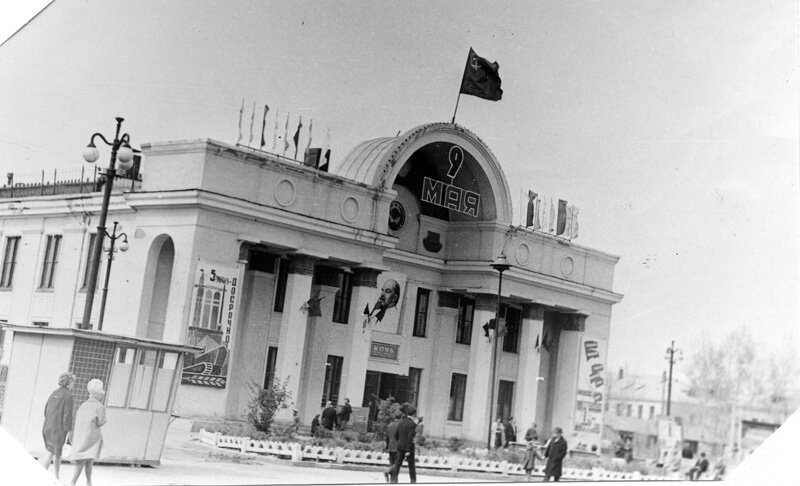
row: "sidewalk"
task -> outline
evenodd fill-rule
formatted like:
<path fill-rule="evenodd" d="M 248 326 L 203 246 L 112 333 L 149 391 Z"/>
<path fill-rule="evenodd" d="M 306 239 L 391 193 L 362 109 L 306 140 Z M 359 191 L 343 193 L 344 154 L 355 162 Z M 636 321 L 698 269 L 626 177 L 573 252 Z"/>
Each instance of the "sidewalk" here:
<path fill-rule="evenodd" d="M 257 455 L 215 450 L 194 439 L 190 433 L 191 421 L 178 419 L 170 425 L 160 466 L 154 468 L 126 466 L 95 465 L 93 475 L 94 486 L 116 485 L 123 486 L 200 485 L 255 485 L 278 484 L 370 484 L 385 484 L 381 469 L 339 466 L 313 463 L 294 465 L 288 461 Z M 422 474 L 418 474 L 418 483 L 453 483 L 499 481 L 509 481 L 509 478 L 475 477 Z M 61 473 L 61 481 L 68 485 L 74 467 L 70 464 L 64 464 Z M 400 475 L 401 484 L 410 482 L 405 466 Z M 86 483 L 83 476 L 77 483 L 81 486 Z"/>

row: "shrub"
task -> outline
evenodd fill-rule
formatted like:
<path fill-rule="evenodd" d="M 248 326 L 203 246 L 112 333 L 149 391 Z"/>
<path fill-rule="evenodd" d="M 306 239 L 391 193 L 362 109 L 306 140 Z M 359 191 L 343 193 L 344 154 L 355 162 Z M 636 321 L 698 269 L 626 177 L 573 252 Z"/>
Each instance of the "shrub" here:
<path fill-rule="evenodd" d="M 401 409 L 401 405 L 395 401 L 393 397 L 383 400 L 379 399 L 376 395 L 372 397 L 378 400 L 378 413 L 376 421 L 373 422 L 372 427 L 372 432 L 375 433 L 378 440 L 385 440 L 386 434 L 386 429 L 389 423 L 394 420 L 394 416 L 395 412 Z"/>
<path fill-rule="evenodd" d="M 449 438 L 448 446 L 449 450 L 454 451 L 452 452 L 457 452 L 464 446 L 464 442 L 461 438 L 453 436 Z"/>
<path fill-rule="evenodd" d="M 283 409 L 288 407 L 288 403 L 291 398 L 289 392 L 285 391 L 288 383 L 288 378 L 282 382 L 276 379 L 271 380 L 267 388 L 261 388 L 254 382 L 250 383 L 251 395 L 251 400 L 248 407 L 247 419 L 257 430 L 269 434 L 273 424 L 274 416 L 278 409 Z"/>

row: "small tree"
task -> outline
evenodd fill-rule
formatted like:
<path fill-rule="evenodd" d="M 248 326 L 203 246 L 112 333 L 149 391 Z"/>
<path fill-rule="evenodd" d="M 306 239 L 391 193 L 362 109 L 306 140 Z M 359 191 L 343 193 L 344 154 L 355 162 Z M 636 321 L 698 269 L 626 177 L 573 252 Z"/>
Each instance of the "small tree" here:
<path fill-rule="evenodd" d="M 278 410 L 287 408 L 291 395 L 286 389 L 289 378 L 287 377 L 283 382 L 276 379 L 271 379 L 266 389 L 259 387 L 257 383 L 253 382 L 250 384 L 251 396 L 251 400 L 248 407 L 247 419 L 256 429 L 265 433 L 269 434 L 273 423 L 275 414 Z"/>
<path fill-rule="evenodd" d="M 387 426 L 394 420 L 394 416 L 397 411 L 401 409 L 401 404 L 395 401 L 393 397 L 383 400 L 374 395 L 373 398 L 378 402 L 378 410 L 377 419 L 372 424 L 372 432 L 375 433 L 378 440 L 385 440 Z"/>

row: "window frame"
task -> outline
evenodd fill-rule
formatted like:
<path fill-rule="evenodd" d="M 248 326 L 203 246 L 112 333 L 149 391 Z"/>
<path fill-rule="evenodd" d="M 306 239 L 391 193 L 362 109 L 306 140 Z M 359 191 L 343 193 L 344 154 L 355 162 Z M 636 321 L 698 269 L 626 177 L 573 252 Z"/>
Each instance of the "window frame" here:
<path fill-rule="evenodd" d="M 505 318 L 506 333 L 503 337 L 502 351 L 508 353 L 519 354 L 519 344 L 520 330 L 522 323 L 522 310 L 514 307 L 506 306 L 503 314 Z M 515 323 L 513 333 L 510 331 L 509 322 L 509 312 L 516 314 L 518 318 Z M 513 340 L 508 339 L 513 336 Z"/>
<path fill-rule="evenodd" d="M 45 250 L 43 257 L 39 285 L 38 289 L 43 290 L 50 290 L 54 288 L 56 269 L 57 271 L 58 255 L 60 250 L 62 235 L 58 234 L 50 234 L 46 236 L 47 240 Z"/>
<path fill-rule="evenodd" d="M 471 345 L 471 339 L 472 329 L 474 325 L 475 300 L 467 297 L 461 297 L 459 301 L 459 305 L 456 330 L 456 344 Z M 466 318 L 466 309 L 467 305 L 471 307 L 469 319 Z"/>
<path fill-rule="evenodd" d="M 16 267 L 19 250 L 19 245 L 21 241 L 21 236 L 16 235 L 14 236 L 7 236 L 5 239 L 5 245 L 3 255 L 3 262 L 2 269 L 0 269 L 0 288 L 9 289 L 13 287 L 13 282 L 14 272 Z M 9 249 L 12 248 L 12 253 L 9 259 Z M 13 247 L 11 244 L 13 241 Z"/>
<path fill-rule="evenodd" d="M 414 322 L 412 333 L 412 337 L 426 337 L 427 333 L 427 323 L 428 311 L 430 307 L 430 300 L 431 290 L 423 287 L 418 287 L 415 307 Z M 421 302 L 424 302 L 424 309 L 421 310 Z"/>
<path fill-rule="evenodd" d="M 348 324 L 352 296 L 353 282 L 353 277 L 352 273 L 344 271 L 339 271 L 339 287 L 334 297 L 334 302 L 332 316 L 332 322 L 342 324 Z"/>
<path fill-rule="evenodd" d="M 464 408 L 466 395 L 466 391 L 468 375 L 454 372 L 451 375 L 447 420 L 455 422 L 463 422 L 464 418 Z M 460 397 L 456 394 L 461 391 Z"/>
<path fill-rule="evenodd" d="M 91 261 L 93 256 L 94 245 L 97 243 L 97 232 L 93 233 L 89 233 L 89 240 L 87 245 L 88 249 L 86 256 L 86 260 L 84 266 L 82 285 L 79 290 L 85 291 L 87 287 L 90 270 Z M 99 268 L 98 270 L 98 277 L 99 275 Z M 100 266 L 98 262 L 98 267 Z"/>
<path fill-rule="evenodd" d="M 323 384 L 323 388 L 321 397 L 322 407 L 326 406 L 328 401 L 333 401 L 336 406 L 340 398 L 342 373 L 344 361 L 344 356 L 332 355 L 328 354 L 326 361 L 326 370 Z M 333 390 L 335 390 L 335 400 L 331 397 L 334 397 Z"/>
<path fill-rule="evenodd" d="M 275 263 L 276 267 L 275 273 L 276 277 L 274 291 L 273 312 L 278 313 L 283 313 L 288 282 L 289 264 L 289 259 L 285 258 L 278 258 Z"/>
<path fill-rule="evenodd" d="M 423 369 L 419 368 L 409 367 L 408 376 L 408 402 L 418 408 L 419 396 L 421 387 L 422 373 Z"/>

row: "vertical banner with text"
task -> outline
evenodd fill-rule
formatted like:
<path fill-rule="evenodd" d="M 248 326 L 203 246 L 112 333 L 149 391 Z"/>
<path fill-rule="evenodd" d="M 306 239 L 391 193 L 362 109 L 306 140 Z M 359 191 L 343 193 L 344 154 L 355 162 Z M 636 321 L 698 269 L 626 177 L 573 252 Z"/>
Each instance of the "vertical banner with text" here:
<path fill-rule="evenodd" d="M 240 264 L 227 265 L 215 264 L 199 259 L 196 266 L 192 302 L 192 309 L 186 343 L 203 349 L 198 355 L 187 355 L 182 375 L 182 383 L 221 388 L 226 386 L 233 326 L 235 322 L 239 303 L 242 278 L 242 269 Z"/>
<path fill-rule="evenodd" d="M 581 340 L 580 360 L 578 374 L 578 383 L 576 401 L 576 411 L 574 423 L 575 441 L 572 449 L 592 453 L 600 454 L 600 446 L 602 433 L 603 410 L 605 399 L 604 372 L 606 341 L 602 339 L 586 336 Z"/>

